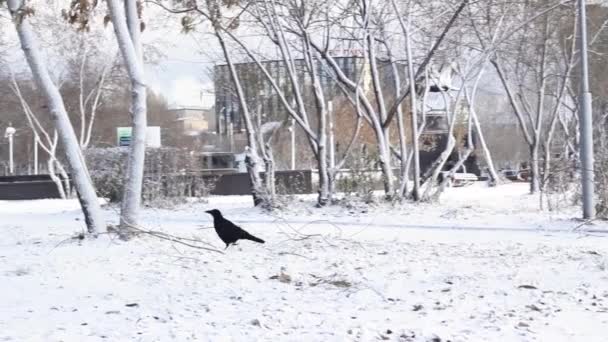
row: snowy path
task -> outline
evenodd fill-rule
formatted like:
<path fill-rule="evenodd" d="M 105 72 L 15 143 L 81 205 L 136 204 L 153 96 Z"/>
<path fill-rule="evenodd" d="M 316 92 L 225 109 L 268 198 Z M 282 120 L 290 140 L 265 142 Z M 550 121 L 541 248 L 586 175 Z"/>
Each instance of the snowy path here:
<path fill-rule="evenodd" d="M 239 218 L 237 223 L 244 224 L 276 224 L 303 225 L 308 226 L 315 225 L 344 227 L 383 228 L 412 229 L 451 231 L 512 232 L 551 233 L 566 233 L 579 235 L 591 233 L 596 234 L 608 234 L 608 230 L 604 227 L 593 228 L 593 225 L 583 225 L 580 223 L 573 222 L 572 227 L 556 226 L 558 227 L 539 227 L 535 225 L 525 226 L 477 226 L 457 224 L 444 224 L 440 225 L 424 224 L 390 223 L 362 222 L 343 220 L 337 220 L 321 219 L 323 220 L 289 219 L 278 218 L 270 219 L 255 219 Z M 190 219 L 168 218 L 163 222 L 172 224 L 199 225 L 202 219 Z"/>

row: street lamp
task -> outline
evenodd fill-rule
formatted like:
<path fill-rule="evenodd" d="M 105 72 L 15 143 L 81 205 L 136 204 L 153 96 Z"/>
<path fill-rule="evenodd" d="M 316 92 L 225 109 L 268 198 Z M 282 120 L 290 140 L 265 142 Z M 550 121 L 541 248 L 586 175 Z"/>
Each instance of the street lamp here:
<path fill-rule="evenodd" d="M 9 139 L 9 172 L 11 175 L 14 174 L 14 170 L 13 151 L 13 137 L 16 131 L 16 130 L 13 126 L 12 128 L 12 123 L 9 122 L 9 126 L 6 128 L 4 137 Z"/>
<path fill-rule="evenodd" d="M 295 121 L 292 117 L 291 122 L 291 124 L 288 129 L 290 133 L 291 139 L 291 170 L 295 170 L 296 168 L 295 144 Z"/>
<path fill-rule="evenodd" d="M 38 175 L 39 170 L 38 161 L 38 146 L 40 143 L 39 138 L 37 134 L 34 134 L 34 174 L 37 175 Z"/>

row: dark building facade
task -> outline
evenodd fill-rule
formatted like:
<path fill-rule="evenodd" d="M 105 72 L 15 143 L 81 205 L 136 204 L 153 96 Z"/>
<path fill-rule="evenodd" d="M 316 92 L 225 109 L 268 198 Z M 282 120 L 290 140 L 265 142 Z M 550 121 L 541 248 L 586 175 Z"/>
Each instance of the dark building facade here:
<path fill-rule="evenodd" d="M 277 93 L 260 68 L 255 62 L 234 64 L 247 99 L 248 108 L 253 113 L 261 113 L 262 122 L 284 120 L 287 113 Z M 244 131 L 240 105 L 227 65 L 215 65 L 214 70 L 216 133 L 229 136 L 231 128 L 234 135 Z M 264 67 L 282 90 L 289 102 L 293 101 L 293 87 L 284 61 L 280 60 L 262 61 Z M 362 75 L 364 86 L 371 84 L 371 79 L 367 74 L 363 57 L 333 57 L 342 71 L 349 79 L 357 79 L 358 75 Z M 294 63 L 294 70 L 298 80 L 298 87 L 307 105 L 313 106 L 312 81 L 307 68 L 303 59 L 296 59 Z M 337 82 L 328 67 L 319 62 L 317 68 L 327 102 L 342 95 L 336 83 Z"/>

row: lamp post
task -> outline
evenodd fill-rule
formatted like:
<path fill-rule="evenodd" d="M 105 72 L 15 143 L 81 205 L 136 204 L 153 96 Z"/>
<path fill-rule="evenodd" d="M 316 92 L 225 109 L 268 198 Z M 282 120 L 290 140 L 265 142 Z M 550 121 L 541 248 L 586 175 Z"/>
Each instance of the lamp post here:
<path fill-rule="evenodd" d="M 9 172 L 12 176 L 14 174 L 14 170 L 13 149 L 13 137 L 16 131 L 15 128 L 12 127 L 12 123 L 9 122 L 9 126 L 6 128 L 5 133 L 5 138 L 8 138 L 9 142 Z"/>
<path fill-rule="evenodd" d="M 580 97 L 580 145 L 582 184 L 583 219 L 592 219 L 594 216 L 594 170 L 592 112 L 592 98 L 589 86 L 588 59 L 587 46 L 586 9 L 586 0 L 578 0 L 579 14 L 579 27 L 580 37 L 579 41 L 580 59 L 581 78 Z"/>
<path fill-rule="evenodd" d="M 288 129 L 290 133 L 291 137 L 291 170 L 296 170 L 295 161 L 295 121 L 292 117 L 290 126 Z"/>
<path fill-rule="evenodd" d="M 38 167 L 38 152 L 39 138 L 37 134 L 35 134 L 34 137 L 34 174 L 37 175 L 38 175 L 39 170 Z"/>

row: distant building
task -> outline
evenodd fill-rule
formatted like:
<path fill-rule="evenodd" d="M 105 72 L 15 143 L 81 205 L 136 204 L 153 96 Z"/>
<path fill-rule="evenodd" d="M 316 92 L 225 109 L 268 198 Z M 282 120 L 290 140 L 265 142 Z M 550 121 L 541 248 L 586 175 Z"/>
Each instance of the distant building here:
<path fill-rule="evenodd" d="M 215 115 L 213 115 L 212 109 L 189 107 L 182 108 L 178 108 L 169 110 L 173 117 L 173 123 L 174 129 L 178 130 L 181 134 L 190 136 L 195 135 L 212 130 L 215 125 Z"/>
<path fill-rule="evenodd" d="M 243 87 L 247 100 L 248 108 L 253 112 L 262 112 L 263 121 L 282 120 L 286 118 L 286 111 L 279 97 L 271 84 L 255 62 L 234 64 Z M 215 65 L 214 70 L 215 104 L 215 130 L 221 135 L 237 134 L 244 131 L 240 106 L 227 65 Z M 286 95 L 288 101 L 293 101 L 292 85 L 284 62 L 279 60 L 261 62 Z M 342 72 L 351 79 L 356 79 L 360 70 L 364 69 L 363 75 L 367 75 L 362 79 L 365 89 L 371 84 L 371 79 L 365 69 L 363 57 L 351 56 L 353 57 L 334 57 Z M 327 101 L 331 101 L 336 97 L 342 95 L 333 77 L 325 67 L 320 67 L 320 77 Z M 303 59 L 296 59 L 295 64 L 296 73 L 298 77 L 298 84 L 311 85 L 311 79 Z M 308 105 L 313 105 L 312 86 L 300 87 L 305 90 L 303 96 Z"/>
<path fill-rule="evenodd" d="M 228 65 L 215 65 L 214 70 L 215 110 L 215 132 L 217 132 L 218 144 L 222 150 L 242 152 L 246 143 L 245 132 L 240 103 L 236 93 Z M 245 94 L 247 106 L 255 120 L 260 112 L 262 122 L 277 121 L 283 122 L 287 117 L 287 111 L 274 88 L 255 62 L 234 64 Z M 427 170 L 446 146 L 448 127 L 446 112 L 439 110 L 428 116 L 422 139 L 422 145 L 421 160 L 423 170 Z M 342 104 L 341 113 L 335 112 L 334 120 L 343 120 L 336 122 L 338 130 L 349 131 L 354 125 L 354 110 L 344 95 L 343 90 L 336 81 L 337 77 L 328 65 L 319 65 L 318 70 L 326 102 L 332 101 L 335 109 Z M 338 66 L 348 79 L 360 83 L 369 99 L 373 90 L 371 70 L 370 66 L 359 53 L 351 56 L 333 57 Z M 288 102 L 293 103 L 294 99 L 293 89 L 286 65 L 282 60 L 262 61 L 265 68 L 281 89 Z M 303 58 L 294 61 L 298 85 L 305 103 L 311 114 L 315 112 L 315 103 L 311 78 Z M 380 79 L 385 100 L 389 103 L 396 97 L 393 68 L 386 60 L 378 60 Z M 350 136 L 337 132 L 336 149 L 348 144 Z M 288 139 L 275 148 L 275 157 L 286 159 L 285 143 Z M 369 127 L 364 127 L 371 132 L 360 134 L 361 143 L 365 143 L 365 139 L 373 143 L 375 138 Z M 402 64 L 398 69 L 401 80 L 405 80 L 405 68 Z M 466 162 L 468 169 L 478 171 L 472 163 Z M 310 115 L 309 120 L 314 128 L 316 116 Z M 301 160 L 304 152 L 299 152 L 295 158 Z M 436 101 L 442 105 L 444 101 Z M 468 120 L 460 118 L 464 123 Z"/>

